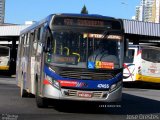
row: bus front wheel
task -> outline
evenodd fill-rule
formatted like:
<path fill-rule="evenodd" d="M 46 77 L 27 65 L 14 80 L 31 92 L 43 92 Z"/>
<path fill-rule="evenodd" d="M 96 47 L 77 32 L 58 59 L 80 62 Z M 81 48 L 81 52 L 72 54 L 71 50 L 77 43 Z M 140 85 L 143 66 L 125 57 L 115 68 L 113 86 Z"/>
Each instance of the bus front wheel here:
<path fill-rule="evenodd" d="M 48 107 L 47 100 L 48 99 L 42 98 L 43 97 L 39 96 L 38 85 L 38 81 L 36 84 L 36 95 L 35 95 L 37 107 L 40 108 L 47 108 Z"/>

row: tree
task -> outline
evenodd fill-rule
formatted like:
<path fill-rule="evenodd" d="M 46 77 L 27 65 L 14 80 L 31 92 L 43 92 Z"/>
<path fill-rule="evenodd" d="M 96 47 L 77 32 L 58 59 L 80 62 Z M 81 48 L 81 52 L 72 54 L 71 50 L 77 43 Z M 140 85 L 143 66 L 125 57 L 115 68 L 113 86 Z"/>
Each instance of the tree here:
<path fill-rule="evenodd" d="M 81 14 L 88 14 L 88 11 L 85 5 L 84 5 L 81 11 Z"/>

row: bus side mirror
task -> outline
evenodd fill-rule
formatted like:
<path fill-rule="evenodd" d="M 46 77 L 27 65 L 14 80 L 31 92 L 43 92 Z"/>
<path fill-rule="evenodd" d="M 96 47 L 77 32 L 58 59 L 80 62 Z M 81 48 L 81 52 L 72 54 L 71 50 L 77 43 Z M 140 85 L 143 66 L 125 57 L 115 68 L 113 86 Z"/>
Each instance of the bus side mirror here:
<path fill-rule="evenodd" d="M 124 55 L 125 57 L 128 56 L 128 49 L 129 43 L 129 39 L 125 39 L 124 44 Z"/>

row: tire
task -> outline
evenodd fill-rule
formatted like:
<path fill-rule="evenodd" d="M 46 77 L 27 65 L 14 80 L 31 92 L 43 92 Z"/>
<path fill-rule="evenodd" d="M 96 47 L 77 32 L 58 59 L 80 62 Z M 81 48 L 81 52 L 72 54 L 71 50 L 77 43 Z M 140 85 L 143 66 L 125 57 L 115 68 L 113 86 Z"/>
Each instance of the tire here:
<path fill-rule="evenodd" d="M 47 108 L 48 106 L 48 104 L 47 101 L 48 103 L 47 99 L 43 98 L 39 96 L 38 87 L 38 81 L 36 84 L 36 95 L 35 95 L 37 107 L 40 108 Z"/>

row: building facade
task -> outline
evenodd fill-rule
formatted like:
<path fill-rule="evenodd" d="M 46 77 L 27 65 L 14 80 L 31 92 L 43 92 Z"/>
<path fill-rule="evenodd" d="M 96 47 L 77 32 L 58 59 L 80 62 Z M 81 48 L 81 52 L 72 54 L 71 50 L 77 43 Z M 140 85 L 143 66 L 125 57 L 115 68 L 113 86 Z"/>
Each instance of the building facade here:
<path fill-rule="evenodd" d="M 136 6 L 136 20 L 141 21 L 148 22 L 152 22 L 159 23 L 160 21 L 160 0 L 141 0 L 141 2 L 139 6 Z"/>
<path fill-rule="evenodd" d="M 3 24 L 4 23 L 5 13 L 5 0 L 0 0 L 0 24 Z"/>
<path fill-rule="evenodd" d="M 156 8 L 154 14 L 155 14 L 155 18 L 154 18 L 156 23 L 160 23 L 160 0 L 155 0 L 155 6 Z"/>

